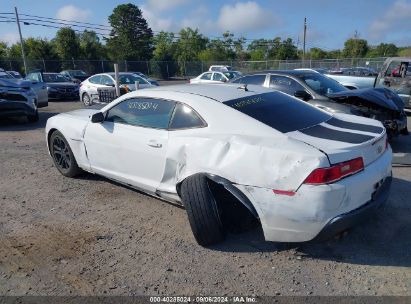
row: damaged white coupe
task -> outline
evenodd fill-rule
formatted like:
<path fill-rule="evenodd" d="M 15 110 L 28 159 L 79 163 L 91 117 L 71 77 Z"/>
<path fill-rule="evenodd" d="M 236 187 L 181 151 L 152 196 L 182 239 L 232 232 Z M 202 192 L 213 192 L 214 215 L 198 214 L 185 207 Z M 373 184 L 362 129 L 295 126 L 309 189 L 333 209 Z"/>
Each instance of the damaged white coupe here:
<path fill-rule="evenodd" d="M 326 239 L 364 220 L 388 199 L 391 180 L 391 166 L 392 154 L 385 129 L 379 121 L 346 114 L 331 114 L 283 93 L 258 86 L 220 85 L 180 85 L 137 91 L 124 95 L 101 109 L 83 109 L 57 115 L 47 120 L 46 133 L 49 151 L 58 170 L 65 176 L 72 177 L 85 171 L 101 175 L 170 202 L 181 204 L 185 207 L 195 240 L 202 245 L 209 245 L 223 241 L 227 230 L 252 219 L 261 225 L 265 239 L 269 241 L 296 242 Z"/>

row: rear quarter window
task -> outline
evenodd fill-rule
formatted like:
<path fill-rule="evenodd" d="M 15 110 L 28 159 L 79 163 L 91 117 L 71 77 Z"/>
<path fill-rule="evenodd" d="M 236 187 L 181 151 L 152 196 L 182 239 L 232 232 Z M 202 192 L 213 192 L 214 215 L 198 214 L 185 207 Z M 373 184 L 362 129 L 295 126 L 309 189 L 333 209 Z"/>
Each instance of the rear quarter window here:
<path fill-rule="evenodd" d="M 283 93 L 277 92 L 270 92 L 268 93 L 258 94 L 243 98 L 227 101 L 225 104 L 273 128 L 283 133 L 304 129 L 326 121 L 332 117 L 332 116 L 316 108 L 294 98 Z"/>

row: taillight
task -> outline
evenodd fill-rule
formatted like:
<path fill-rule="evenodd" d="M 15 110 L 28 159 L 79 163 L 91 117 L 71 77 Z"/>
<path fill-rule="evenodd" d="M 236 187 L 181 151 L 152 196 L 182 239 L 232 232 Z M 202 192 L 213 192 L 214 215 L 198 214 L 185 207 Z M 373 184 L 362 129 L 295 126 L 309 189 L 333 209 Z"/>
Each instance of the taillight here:
<path fill-rule="evenodd" d="M 336 164 L 330 167 L 324 168 L 320 168 L 316 169 L 305 179 L 304 184 L 316 185 L 333 183 L 347 176 L 352 175 L 361 171 L 364 169 L 364 165 L 362 157 L 358 158 Z"/>

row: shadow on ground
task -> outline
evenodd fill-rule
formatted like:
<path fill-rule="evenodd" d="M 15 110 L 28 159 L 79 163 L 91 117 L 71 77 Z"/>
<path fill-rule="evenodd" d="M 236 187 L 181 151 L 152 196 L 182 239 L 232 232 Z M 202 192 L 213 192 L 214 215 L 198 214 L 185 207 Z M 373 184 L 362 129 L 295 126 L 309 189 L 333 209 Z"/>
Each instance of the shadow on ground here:
<path fill-rule="evenodd" d="M 39 112 L 39 121 L 35 123 L 29 123 L 25 117 L 19 117 L 7 118 L 3 120 L 0 121 L 0 132 L 3 131 L 25 131 L 38 129 L 45 128 L 48 117 L 49 118 L 60 113 L 56 112 Z"/>

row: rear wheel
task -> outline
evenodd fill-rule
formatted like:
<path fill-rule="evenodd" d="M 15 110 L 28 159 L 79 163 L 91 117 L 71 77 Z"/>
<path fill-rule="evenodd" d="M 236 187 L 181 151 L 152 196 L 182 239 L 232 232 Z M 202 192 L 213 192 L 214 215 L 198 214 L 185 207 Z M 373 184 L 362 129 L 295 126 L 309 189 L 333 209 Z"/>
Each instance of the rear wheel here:
<path fill-rule="evenodd" d="M 87 94 L 89 93 L 83 93 L 82 98 L 82 102 L 83 102 L 85 106 L 90 106 L 92 105 L 92 101 L 89 95 Z"/>
<path fill-rule="evenodd" d="M 51 154 L 55 165 L 61 174 L 67 177 L 73 177 L 81 173 L 82 171 L 78 166 L 71 149 L 67 141 L 62 134 L 58 131 L 54 131 L 50 137 L 49 144 Z"/>
<path fill-rule="evenodd" d="M 209 186 L 207 177 L 202 174 L 195 174 L 184 181 L 181 186 L 181 198 L 186 208 L 189 221 L 192 231 L 197 242 L 201 245 L 205 246 L 214 244 L 223 241 L 225 237 L 225 233 L 218 209 L 218 206 L 212 193 Z"/>

